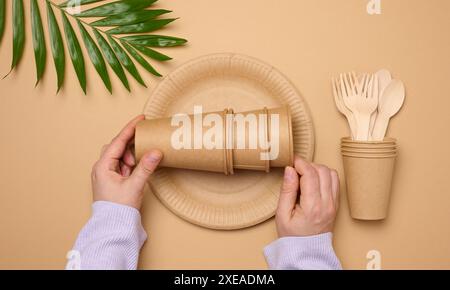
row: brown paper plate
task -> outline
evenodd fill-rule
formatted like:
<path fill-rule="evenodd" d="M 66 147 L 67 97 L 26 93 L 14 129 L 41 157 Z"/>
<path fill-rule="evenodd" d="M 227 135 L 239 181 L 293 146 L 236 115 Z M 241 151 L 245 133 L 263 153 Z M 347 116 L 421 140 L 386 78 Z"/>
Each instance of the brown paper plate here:
<path fill-rule="evenodd" d="M 308 160 L 312 160 L 314 149 L 314 134 L 311 116 L 305 102 L 294 86 L 279 72 L 269 65 L 250 57 L 231 53 L 209 55 L 192 60 L 177 69 L 162 80 L 154 90 L 143 111 L 147 118 L 155 118 L 168 117 L 178 113 L 192 114 L 194 105 L 202 105 L 204 112 L 213 112 L 231 108 L 236 112 L 252 111 L 264 107 L 272 108 L 286 105 L 290 108 L 293 126 L 294 153 Z M 149 182 L 151 189 L 164 205 L 177 215 L 190 222 L 207 228 L 227 230 L 238 229 L 255 225 L 272 217 L 276 209 L 284 169 L 275 169 L 268 173 L 236 170 L 235 174 L 231 176 L 215 173 L 163 168 L 155 172 Z"/>

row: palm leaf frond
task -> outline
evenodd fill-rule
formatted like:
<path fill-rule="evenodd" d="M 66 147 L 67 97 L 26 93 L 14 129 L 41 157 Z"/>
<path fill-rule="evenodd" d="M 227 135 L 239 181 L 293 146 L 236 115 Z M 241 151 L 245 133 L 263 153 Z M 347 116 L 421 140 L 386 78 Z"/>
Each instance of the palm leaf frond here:
<path fill-rule="evenodd" d="M 100 33 L 96 30 L 94 30 L 94 34 L 105 57 L 110 66 L 119 78 L 127 90 L 130 91 L 129 83 L 122 67 L 114 52 L 107 42 Z"/>
<path fill-rule="evenodd" d="M 78 17 L 106 17 L 126 13 L 131 11 L 135 11 L 146 8 L 153 4 L 157 0 L 121 0 L 123 1 L 118 1 L 110 3 L 105 4 L 82 12 L 76 15 Z"/>
<path fill-rule="evenodd" d="M 79 5 L 83 5 L 95 3 L 98 2 L 103 1 L 105 0 L 69 0 L 60 4 L 59 7 L 64 8 Z"/>
<path fill-rule="evenodd" d="M 145 83 L 139 73 L 136 67 L 131 59 L 121 46 L 109 35 L 108 34 L 108 39 L 116 55 L 123 65 L 128 71 L 139 83 L 145 87 L 146 87 Z"/>
<path fill-rule="evenodd" d="M 49 28 L 50 40 L 52 53 L 57 74 L 57 91 L 60 90 L 64 81 L 65 73 L 65 54 L 63 42 L 61 34 L 57 20 L 51 5 L 48 1 L 47 3 L 48 26 Z"/>
<path fill-rule="evenodd" d="M 57 92 L 62 88 L 65 76 L 65 60 L 66 56 L 64 46 L 66 46 L 75 72 L 82 90 L 86 94 L 87 80 L 83 50 L 71 20 L 76 22 L 87 54 L 93 65 L 109 92 L 112 93 L 112 86 L 108 71 L 108 66 L 115 74 L 126 89 L 130 92 L 130 85 L 125 70 L 142 86 L 147 86 L 135 65 L 135 61 L 153 75 L 160 77 L 160 73 L 147 61 L 145 57 L 158 61 L 169 61 L 170 57 L 153 49 L 179 46 L 185 44 L 187 40 L 171 36 L 147 34 L 166 26 L 179 18 L 169 18 L 159 19 L 158 17 L 173 12 L 165 9 L 148 9 L 156 0 L 122 0 L 105 3 L 105 0 L 69 0 L 57 5 L 49 0 L 45 0 L 47 15 L 47 27 L 43 25 L 38 0 L 30 0 L 30 10 L 31 28 L 36 68 L 36 85 L 44 75 L 46 61 L 45 28 L 48 28 L 49 40 L 57 76 Z M 25 43 L 25 18 L 23 0 L 12 0 L 13 34 L 13 58 L 11 66 L 11 71 L 16 68 L 22 57 Z M 5 24 L 7 0 L 0 0 L 0 45 Z M 62 30 L 55 14 L 57 9 L 60 13 Z M 90 4 L 89 9 L 81 9 Z M 73 12 L 73 8 L 77 8 L 77 12 Z M 93 17 L 95 21 L 88 21 Z M 96 7 L 91 6 L 98 3 Z"/>
<path fill-rule="evenodd" d="M 33 45 L 35 57 L 36 69 L 36 85 L 38 84 L 43 75 L 45 69 L 46 59 L 46 50 L 44 34 L 44 30 L 40 13 L 40 10 L 36 0 L 31 0 L 31 17 L 32 25 Z"/>
<path fill-rule="evenodd" d="M 131 45 L 143 54 L 153 59 L 160 61 L 167 61 L 173 59 L 168 56 L 158 52 L 148 47 L 143 46 L 139 45 Z"/>
<path fill-rule="evenodd" d="M 172 22 L 176 20 L 177 19 L 159 19 L 155 20 L 149 20 L 149 21 L 137 24 L 127 25 L 121 26 L 111 29 L 106 32 L 109 34 L 129 34 L 142 33 L 151 32 L 161 28 Z"/>
<path fill-rule="evenodd" d="M 3 35 L 5 26 L 5 22 L 6 6 L 6 0 L 0 0 L 0 45 Z"/>
<path fill-rule="evenodd" d="M 187 40 L 175 37 L 158 35 L 137 35 L 135 36 L 127 36 L 122 38 L 123 42 L 124 41 L 143 46 L 156 47 L 172 47 L 181 45 L 186 44 Z"/>
<path fill-rule="evenodd" d="M 86 29 L 80 21 L 78 21 L 78 25 L 84 42 L 90 58 L 92 63 L 100 76 L 109 92 L 112 93 L 112 88 L 110 79 L 107 70 L 105 62 L 101 53 L 99 49 L 94 41 Z"/>
<path fill-rule="evenodd" d="M 84 58 L 78 39 L 74 30 L 70 22 L 65 13 L 61 13 L 62 16 L 67 45 L 74 69 L 76 73 L 81 87 L 84 93 L 86 94 L 86 76 Z"/>
<path fill-rule="evenodd" d="M 136 61 L 144 68 L 149 72 L 158 77 L 159 77 L 163 76 L 155 70 L 138 52 L 125 41 L 122 41 L 122 43 L 125 48 Z"/>
<path fill-rule="evenodd" d="M 11 71 L 15 68 L 19 62 L 23 54 L 25 39 L 25 25 L 23 0 L 13 0 L 13 58 L 11 66 Z"/>
<path fill-rule="evenodd" d="M 159 9 L 157 10 L 148 10 L 134 11 L 122 14 L 110 16 L 111 17 L 106 17 L 102 19 L 92 22 L 91 25 L 100 27 L 103 26 L 121 26 L 137 24 L 142 23 L 155 18 L 161 15 L 172 12 L 168 10 Z"/>

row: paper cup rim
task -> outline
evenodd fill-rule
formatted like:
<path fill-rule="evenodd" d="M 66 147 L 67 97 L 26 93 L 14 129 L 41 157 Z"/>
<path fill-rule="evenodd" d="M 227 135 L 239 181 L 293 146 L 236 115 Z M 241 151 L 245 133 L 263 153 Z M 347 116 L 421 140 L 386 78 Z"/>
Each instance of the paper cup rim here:
<path fill-rule="evenodd" d="M 341 152 L 342 156 L 345 157 L 352 158 L 371 159 L 386 159 L 395 158 L 399 155 L 397 153 L 393 154 L 378 154 L 380 155 L 372 154 L 359 154 L 345 153 Z"/>
<path fill-rule="evenodd" d="M 383 149 L 396 148 L 399 147 L 395 144 L 385 144 L 381 145 L 357 144 L 346 143 L 342 143 L 341 145 L 341 149 L 343 147 L 352 148 L 377 149 Z"/>
<path fill-rule="evenodd" d="M 397 142 L 398 141 L 394 138 L 389 138 L 391 137 L 386 138 L 382 141 L 358 141 L 354 140 L 350 137 L 345 137 L 341 139 L 341 143 L 344 144 L 356 144 L 375 145 L 383 145 L 396 144 Z"/>
<path fill-rule="evenodd" d="M 370 150 L 360 150 L 358 151 L 342 149 L 341 147 L 341 153 L 358 154 L 363 154 L 384 155 L 382 154 L 386 155 L 399 152 L 396 150 L 398 149 L 388 150 L 382 150 L 378 151 Z"/>

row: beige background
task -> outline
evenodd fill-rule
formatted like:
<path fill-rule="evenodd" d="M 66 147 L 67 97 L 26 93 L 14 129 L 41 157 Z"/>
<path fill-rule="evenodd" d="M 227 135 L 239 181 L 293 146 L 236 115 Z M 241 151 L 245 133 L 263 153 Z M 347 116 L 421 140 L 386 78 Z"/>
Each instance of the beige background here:
<path fill-rule="evenodd" d="M 345 268 L 365 268 L 367 251 L 374 249 L 381 251 L 383 268 L 450 268 L 450 161 L 448 132 L 450 100 L 450 0 L 382 0 L 382 15 L 370 16 L 366 13 L 367 0 L 236 0 L 222 1 L 200 0 L 159 1 L 158 6 L 173 10 L 181 19 L 163 32 L 189 38 L 188 47 L 164 50 L 176 59 L 158 67 L 165 74 L 191 58 L 215 52 L 239 52 L 259 58 L 275 66 L 290 78 L 307 100 L 313 115 L 317 136 L 316 161 L 337 168 L 343 175 L 339 149 L 339 138 L 347 134 L 346 123 L 334 108 L 329 80 L 336 73 L 351 70 L 374 71 L 385 66 L 406 83 L 407 100 L 403 111 L 392 121 L 389 134 L 399 140 L 400 152 L 394 186 L 390 218 L 383 222 L 357 222 L 350 219 L 344 192 L 335 230 L 335 249 Z M 141 112 L 150 91 L 132 81 L 133 93 L 128 95 L 114 75 L 114 95 L 108 95 L 90 62 L 88 66 L 88 97 L 82 94 L 69 61 L 65 86 L 60 94 L 55 95 L 55 74 L 50 54 L 44 81 L 34 89 L 35 72 L 31 38 L 27 24 L 28 33 L 25 54 L 18 70 L 0 83 L 0 268 L 61 269 L 65 264 L 65 254 L 71 247 L 80 229 L 89 217 L 91 200 L 90 171 L 103 144 L 108 142 L 129 119 Z M 150 237 L 142 252 L 140 264 L 141 268 L 232 268 L 257 269 L 266 267 L 262 253 L 262 247 L 277 237 L 273 220 L 249 229 L 231 232 L 212 231 L 192 225 L 174 216 L 147 190 L 143 215 L 144 225 Z M 2 75 L 8 73 L 11 57 L 11 26 L 8 22 L 0 53 L 0 71 Z M 158 80 L 143 72 L 146 80 L 153 88 Z"/>

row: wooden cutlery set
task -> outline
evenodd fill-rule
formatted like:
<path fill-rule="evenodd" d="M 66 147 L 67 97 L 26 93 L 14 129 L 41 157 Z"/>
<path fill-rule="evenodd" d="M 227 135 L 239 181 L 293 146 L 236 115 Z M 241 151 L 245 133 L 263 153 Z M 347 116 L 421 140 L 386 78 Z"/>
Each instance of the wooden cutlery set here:
<path fill-rule="evenodd" d="M 336 105 L 338 109 L 347 119 L 351 133 L 351 138 L 342 138 L 341 143 L 341 152 L 343 159 L 350 213 L 353 218 L 361 220 L 381 220 L 386 218 L 388 213 L 392 181 L 395 163 L 398 152 L 396 139 L 385 137 L 390 120 L 401 108 L 405 99 L 405 87 L 400 80 L 392 79 L 390 72 L 386 70 L 381 70 L 374 74 L 362 74 L 358 76 L 354 72 L 340 74 L 339 78 L 332 78 L 333 93 Z"/>
<path fill-rule="evenodd" d="M 354 72 L 340 74 L 339 79 L 333 78 L 332 83 L 334 96 L 337 108 L 347 118 L 351 132 L 353 140 L 362 141 L 382 141 L 386 134 L 390 119 L 401 109 L 405 99 L 405 88 L 403 84 L 400 80 L 392 79 L 390 72 L 383 69 L 374 74 L 364 74 L 357 76 Z"/>

